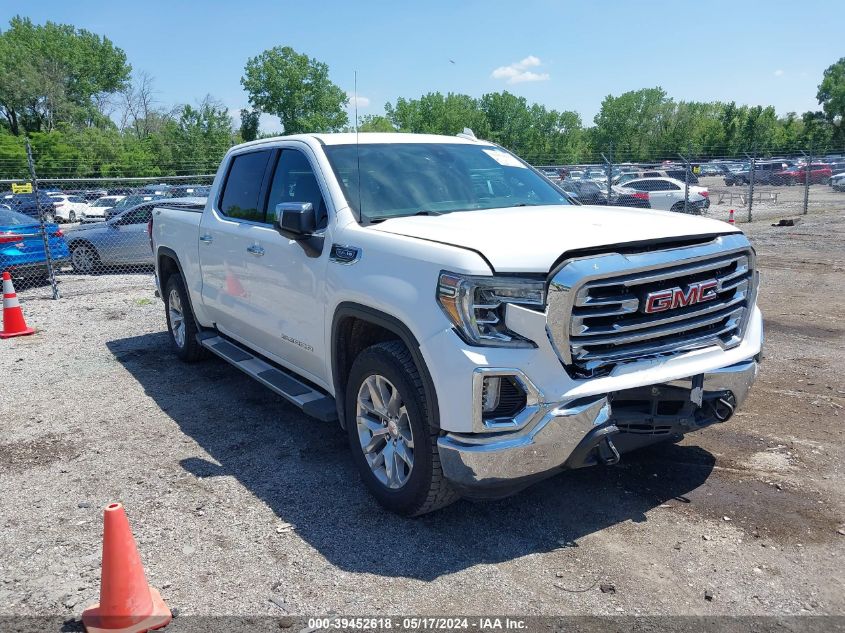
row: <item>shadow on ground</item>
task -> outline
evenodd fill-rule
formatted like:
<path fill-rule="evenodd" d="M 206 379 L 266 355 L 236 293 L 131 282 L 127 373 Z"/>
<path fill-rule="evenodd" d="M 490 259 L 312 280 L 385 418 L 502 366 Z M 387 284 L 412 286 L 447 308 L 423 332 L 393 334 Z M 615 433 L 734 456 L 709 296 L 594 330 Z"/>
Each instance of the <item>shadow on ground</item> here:
<path fill-rule="evenodd" d="M 647 521 L 647 511 L 674 498 L 683 498 L 707 479 L 715 462 L 713 455 L 697 447 L 668 444 L 638 452 L 613 468 L 593 468 L 564 473 L 506 500 L 477 502 L 462 501 L 436 513 L 416 519 L 401 519 L 381 509 L 360 484 L 346 446 L 346 437 L 335 423 L 319 423 L 224 362 L 214 359 L 190 366 L 179 362 L 171 352 L 166 332 L 110 341 L 107 346 L 164 412 L 215 461 L 199 456 L 182 460 L 181 465 L 193 474 L 204 477 L 231 475 L 272 509 L 281 520 L 294 524 L 298 534 L 334 565 L 348 571 L 429 580 L 482 563 L 490 564 L 551 550 L 618 523 Z"/>

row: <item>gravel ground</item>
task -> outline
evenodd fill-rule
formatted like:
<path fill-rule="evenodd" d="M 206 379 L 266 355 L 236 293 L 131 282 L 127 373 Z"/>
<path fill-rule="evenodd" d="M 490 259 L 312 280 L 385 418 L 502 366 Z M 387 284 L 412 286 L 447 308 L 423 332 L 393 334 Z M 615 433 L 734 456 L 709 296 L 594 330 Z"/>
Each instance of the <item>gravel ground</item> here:
<path fill-rule="evenodd" d="M 380 510 L 358 482 L 342 435 L 335 425 L 315 422 L 220 360 L 184 366 L 169 351 L 162 307 L 145 275 L 64 276 L 65 296 L 59 303 L 44 299 L 43 289 L 24 292 L 26 318 L 40 331 L 34 336 L 0 342 L 2 444 L 0 453 L 0 614 L 76 616 L 98 596 L 102 506 L 117 500 L 125 504 L 150 581 L 181 614 L 452 614 L 456 613 L 682 615 L 845 614 L 845 497 L 842 492 L 845 349 L 845 217 L 840 212 L 807 216 L 795 227 L 773 228 L 768 221 L 746 226 L 758 250 L 763 282 L 760 301 L 766 317 L 767 337 L 764 371 L 743 410 L 728 423 L 693 434 L 679 444 L 657 447 L 626 457 L 620 465 L 561 474 L 507 501 L 461 503 L 417 520 L 403 520 Z"/>
<path fill-rule="evenodd" d="M 755 185 L 751 217 L 755 220 L 775 220 L 779 218 L 799 215 L 803 213 L 805 190 L 804 185 L 790 186 Z M 707 212 L 708 216 L 726 220 L 730 208 L 734 208 L 736 221 L 744 224 L 747 220 L 747 202 L 748 186 L 725 186 L 723 178 L 709 177 L 701 177 L 700 186 L 707 187 L 710 193 L 711 206 Z M 809 214 L 836 212 L 845 212 L 845 192 L 835 191 L 827 184 L 815 184 L 810 186 L 808 201 L 808 210 Z"/>

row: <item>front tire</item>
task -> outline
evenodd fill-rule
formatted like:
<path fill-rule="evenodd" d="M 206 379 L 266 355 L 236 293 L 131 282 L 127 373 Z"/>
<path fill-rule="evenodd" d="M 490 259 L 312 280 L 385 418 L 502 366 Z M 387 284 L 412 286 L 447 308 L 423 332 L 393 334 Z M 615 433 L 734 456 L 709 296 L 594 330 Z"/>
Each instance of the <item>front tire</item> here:
<path fill-rule="evenodd" d="M 195 362 L 204 358 L 207 354 L 205 349 L 198 342 L 196 336 L 198 331 L 184 283 L 180 275 L 174 274 L 168 279 L 164 295 L 167 326 L 173 348 L 177 356 L 184 362 Z"/>
<path fill-rule="evenodd" d="M 443 475 L 437 445 L 438 431 L 431 427 L 422 379 L 407 347 L 399 341 L 389 341 L 374 345 L 362 351 L 353 363 L 347 384 L 345 406 L 346 425 L 354 462 L 365 485 L 381 505 L 391 511 L 404 516 L 417 516 L 445 507 L 460 498 Z"/>

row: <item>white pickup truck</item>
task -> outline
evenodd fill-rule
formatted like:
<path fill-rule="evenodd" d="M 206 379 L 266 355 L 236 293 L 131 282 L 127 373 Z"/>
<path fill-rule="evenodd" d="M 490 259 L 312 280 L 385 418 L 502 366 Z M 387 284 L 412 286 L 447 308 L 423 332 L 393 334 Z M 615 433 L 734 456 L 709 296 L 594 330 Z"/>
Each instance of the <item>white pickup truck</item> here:
<path fill-rule="evenodd" d="M 618 462 L 621 453 L 728 420 L 744 399 L 756 376 L 763 342 L 762 316 L 755 303 L 758 278 L 754 251 L 741 231 L 722 221 L 649 210 L 579 205 L 538 172 L 505 149 L 467 134 L 454 137 L 402 134 L 316 134 L 265 139 L 233 147 L 224 157 L 205 205 L 156 206 L 150 227 L 158 284 L 176 354 L 187 362 L 215 353 L 321 421 L 339 420 L 364 483 L 383 506 L 409 516 L 436 510 L 461 496 L 502 497 L 561 470 Z"/>

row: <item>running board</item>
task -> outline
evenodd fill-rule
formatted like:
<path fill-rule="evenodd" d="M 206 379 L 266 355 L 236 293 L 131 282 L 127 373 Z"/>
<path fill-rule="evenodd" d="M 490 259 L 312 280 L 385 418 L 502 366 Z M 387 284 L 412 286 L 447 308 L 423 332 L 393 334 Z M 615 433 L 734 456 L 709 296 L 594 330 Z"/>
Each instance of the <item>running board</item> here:
<path fill-rule="evenodd" d="M 204 331 L 197 335 L 198 342 L 207 349 L 236 367 L 262 384 L 302 409 L 304 413 L 322 421 L 332 421 L 337 420 L 336 404 L 334 399 L 297 379 L 293 375 L 258 357 L 245 348 L 210 331 Z"/>

